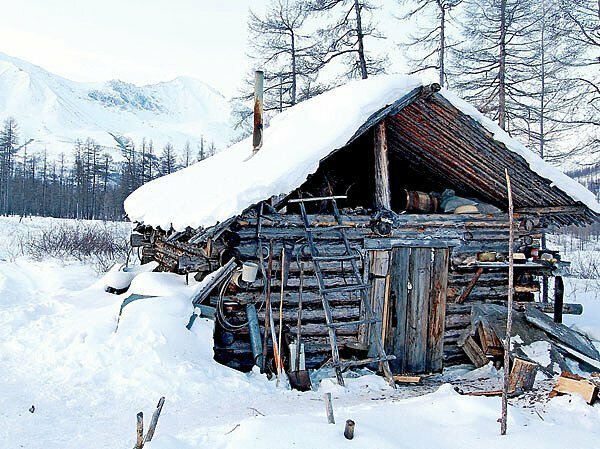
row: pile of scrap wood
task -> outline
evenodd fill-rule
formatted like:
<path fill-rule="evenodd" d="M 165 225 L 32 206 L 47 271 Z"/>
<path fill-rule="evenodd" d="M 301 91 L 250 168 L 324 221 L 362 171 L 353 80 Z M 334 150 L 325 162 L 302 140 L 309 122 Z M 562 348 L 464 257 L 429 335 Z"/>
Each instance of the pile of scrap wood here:
<path fill-rule="evenodd" d="M 540 370 L 550 376 L 560 372 L 571 373 L 567 358 L 575 361 L 592 372 L 600 370 L 600 354 L 589 339 L 562 324 L 553 322 L 551 318 L 533 306 L 525 308 L 523 312 L 514 311 L 511 333 L 511 360 L 512 368 L 526 369 L 532 371 Z M 506 333 L 507 307 L 495 304 L 482 304 L 473 306 L 470 326 L 461 336 L 458 343 L 475 366 L 480 367 L 492 361 L 499 367 L 502 362 L 504 351 L 503 339 Z M 522 382 L 524 377 L 515 372 L 515 382 Z M 525 374 L 527 388 L 529 387 L 530 373 Z"/>

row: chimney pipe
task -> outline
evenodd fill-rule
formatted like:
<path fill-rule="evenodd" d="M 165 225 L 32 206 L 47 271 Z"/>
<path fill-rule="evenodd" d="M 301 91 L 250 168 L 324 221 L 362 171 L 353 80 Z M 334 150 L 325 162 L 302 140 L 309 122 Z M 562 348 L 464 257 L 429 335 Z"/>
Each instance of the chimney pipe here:
<path fill-rule="evenodd" d="M 262 147 L 263 139 L 263 94 L 264 76 L 264 72 L 258 69 L 255 73 L 255 84 L 254 107 L 253 145 L 253 155 Z"/>

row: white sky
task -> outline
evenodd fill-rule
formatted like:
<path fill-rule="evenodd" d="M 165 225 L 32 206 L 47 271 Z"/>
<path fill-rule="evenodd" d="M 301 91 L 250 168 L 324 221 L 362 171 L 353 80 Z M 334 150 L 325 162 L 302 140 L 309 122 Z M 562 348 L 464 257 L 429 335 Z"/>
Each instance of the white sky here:
<path fill-rule="evenodd" d="M 15 0 L 3 2 L 0 18 L 0 51 L 26 60 L 67 78 L 78 81 L 102 81 L 115 78 L 138 84 L 154 83 L 185 75 L 201 79 L 219 90 L 227 96 L 234 94 L 250 64 L 247 58 L 247 29 L 246 24 L 249 8 L 261 13 L 268 0 L 68 0 Z M 395 47 L 393 34 L 401 31 L 399 23 L 391 18 L 388 10 L 376 17 L 389 37 L 385 42 L 376 43 L 401 58 Z M 395 0 L 381 0 L 394 4 Z"/>

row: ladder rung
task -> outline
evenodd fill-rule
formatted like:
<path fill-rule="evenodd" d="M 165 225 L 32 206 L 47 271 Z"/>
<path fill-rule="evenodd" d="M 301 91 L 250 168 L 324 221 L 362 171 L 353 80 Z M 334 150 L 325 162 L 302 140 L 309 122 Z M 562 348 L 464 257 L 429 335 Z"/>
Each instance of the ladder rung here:
<path fill-rule="evenodd" d="M 355 360 L 340 362 L 339 367 L 343 369 L 344 368 L 349 368 L 347 367 L 366 365 L 373 363 L 381 362 L 385 361 L 394 360 L 396 357 L 393 355 L 387 355 L 383 357 L 373 357 L 365 359 L 359 360 Z"/>
<path fill-rule="evenodd" d="M 370 319 L 366 319 L 357 321 L 339 322 L 328 324 L 329 327 L 334 328 L 339 328 L 349 326 L 353 326 L 365 324 L 370 324 L 382 321 L 376 318 L 372 318 Z"/>
<path fill-rule="evenodd" d="M 341 230 L 342 229 L 347 229 L 353 227 L 349 225 L 333 225 L 331 226 L 323 226 L 313 227 L 315 226 L 305 228 L 307 232 L 317 232 L 322 233 Z"/>
<path fill-rule="evenodd" d="M 348 285 L 340 287 L 334 287 L 326 288 L 322 290 L 322 294 L 327 294 L 339 292 L 342 292 L 358 290 L 366 290 L 370 288 L 370 286 L 366 284 L 354 284 L 352 285 Z"/>
<path fill-rule="evenodd" d="M 344 195 L 339 195 L 341 196 L 334 196 L 318 197 L 304 198 L 292 199 L 288 200 L 288 203 L 301 203 L 308 202 L 321 201 L 328 200 L 341 199 L 345 199 L 348 197 Z"/>
<path fill-rule="evenodd" d="M 331 255 L 329 256 L 314 256 L 311 258 L 315 261 L 335 261 L 354 260 L 358 260 L 362 258 L 358 255 Z"/>

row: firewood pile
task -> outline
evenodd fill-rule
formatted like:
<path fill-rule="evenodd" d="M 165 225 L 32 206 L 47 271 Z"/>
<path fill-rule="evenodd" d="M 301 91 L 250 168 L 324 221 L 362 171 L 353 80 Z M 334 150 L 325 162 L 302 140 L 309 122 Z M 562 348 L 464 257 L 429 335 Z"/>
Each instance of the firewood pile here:
<path fill-rule="evenodd" d="M 536 373 L 541 372 L 552 378 L 558 371 L 562 373 L 552 391 L 550 397 L 566 393 L 579 394 L 591 405 L 597 397 L 600 380 L 597 374 L 586 379 L 571 372 L 573 364 L 567 361 L 577 362 L 584 371 L 592 372 L 600 370 L 600 354 L 588 338 L 583 335 L 560 323 L 554 323 L 552 319 L 535 307 L 526 307 L 523 312 L 514 311 L 511 335 L 510 361 L 511 359 L 509 394 L 516 395 L 533 389 Z M 502 339 L 506 332 L 507 307 L 494 304 L 481 304 L 473 307 L 470 325 L 461 336 L 458 343 L 471 362 L 478 368 L 493 362 L 497 369 L 501 367 L 505 349 Z M 480 393 L 490 395 L 500 394 L 499 390 Z"/>

